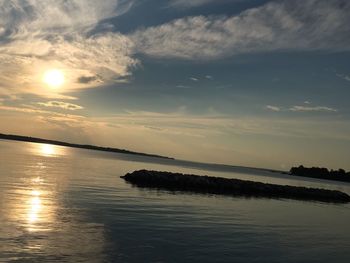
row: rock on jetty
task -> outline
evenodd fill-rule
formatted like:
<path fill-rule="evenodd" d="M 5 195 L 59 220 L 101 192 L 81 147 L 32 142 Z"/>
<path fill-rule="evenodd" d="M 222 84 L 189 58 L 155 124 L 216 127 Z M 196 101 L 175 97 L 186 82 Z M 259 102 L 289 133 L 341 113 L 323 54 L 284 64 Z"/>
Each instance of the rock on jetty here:
<path fill-rule="evenodd" d="M 270 184 L 236 179 L 231 179 L 216 177 L 203 176 L 175 173 L 154 171 L 142 170 L 138 170 L 120 177 L 133 185 L 140 187 L 163 189 L 173 191 L 193 192 L 198 193 L 237 196 L 252 197 L 275 198 L 280 198 L 317 201 L 335 203 L 346 203 L 350 202 L 350 196 L 345 193 L 339 191 L 322 189 Z"/>

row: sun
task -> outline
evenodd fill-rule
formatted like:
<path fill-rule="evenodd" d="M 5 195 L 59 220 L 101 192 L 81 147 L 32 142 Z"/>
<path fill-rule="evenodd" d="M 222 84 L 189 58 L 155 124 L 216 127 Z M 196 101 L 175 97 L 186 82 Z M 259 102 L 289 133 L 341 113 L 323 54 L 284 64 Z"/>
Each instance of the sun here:
<path fill-rule="evenodd" d="M 52 69 L 45 72 L 43 78 L 43 82 L 47 84 L 48 86 L 53 88 L 57 88 L 63 85 L 65 80 L 65 79 L 64 75 L 62 71 L 56 69 Z"/>

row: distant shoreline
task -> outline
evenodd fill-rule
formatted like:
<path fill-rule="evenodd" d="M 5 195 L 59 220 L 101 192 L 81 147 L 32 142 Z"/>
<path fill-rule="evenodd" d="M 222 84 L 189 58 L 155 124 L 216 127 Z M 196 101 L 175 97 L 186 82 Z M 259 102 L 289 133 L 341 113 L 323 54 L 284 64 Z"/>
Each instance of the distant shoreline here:
<path fill-rule="evenodd" d="M 90 145 L 77 144 L 60 141 L 54 140 L 45 139 L 41 138 L 24 136 L 19 135 L 1 134 L 0 132 L 0 139 L 7 140 L 18 141 L 36 143 L 42 143 L 68 147 L 84 149 L 100 151 L 116 153 L 128 154 L 135 155 L 150 157 L 160 158 L 163 159 L 174 160 L 174 158 L 162 156 L 160 155 L 143 153 L 139 152 L 130 151 L 128 150 L 115 148 L 98 146 Z"/>

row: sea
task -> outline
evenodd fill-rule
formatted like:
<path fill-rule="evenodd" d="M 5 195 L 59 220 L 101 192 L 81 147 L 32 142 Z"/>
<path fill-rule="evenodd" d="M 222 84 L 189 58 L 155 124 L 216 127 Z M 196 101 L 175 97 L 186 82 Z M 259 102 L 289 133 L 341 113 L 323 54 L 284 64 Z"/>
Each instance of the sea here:
<path fill-rule="evenodd" d="M 304 186 L 339 190 L 350 194 L 350 183 L 345 183 L 298 177 L 267 170 L 192 162 L 96 151 L 43 144 L 0 140 L 0 262 L 199 262 L 285 262 L 343 262 L 350 263 L 350 205 L 280 199 L 234 197 L 166 191 L 134 187 L 119 177 L 135 170 L 143 169 L 225 177 L 287 185 Z"/>

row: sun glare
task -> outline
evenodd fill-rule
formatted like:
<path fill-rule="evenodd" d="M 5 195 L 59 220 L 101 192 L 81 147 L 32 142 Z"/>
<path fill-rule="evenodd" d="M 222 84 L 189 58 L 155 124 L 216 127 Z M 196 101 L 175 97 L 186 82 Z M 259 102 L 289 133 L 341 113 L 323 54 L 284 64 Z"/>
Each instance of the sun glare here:
<path fill-rule="evenodd" d="M 49 70 L 45 72 L 43 79 L 44 83 L 53 88 L 57 88 L 63 85 L 65 78 L 63 72 L 59 70 L 53 69 L 54 70 Z"/>
<path fill-rule="evenodd" d="M 41 145 L 41 153 L 45 156 L 51 156 L 55 154 L 55 149 L 53 145 L 46 144 L 42 144 L 44 145 Z"/>

